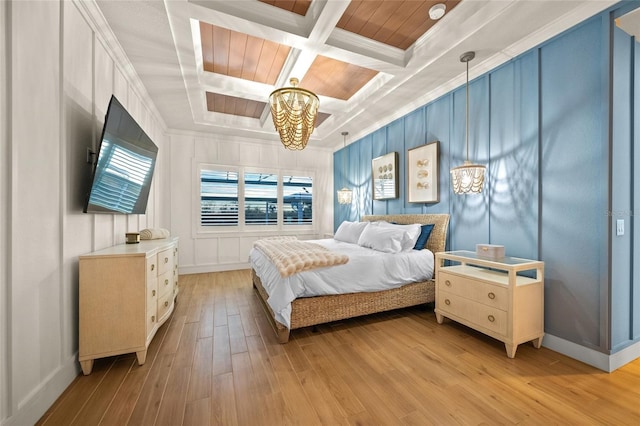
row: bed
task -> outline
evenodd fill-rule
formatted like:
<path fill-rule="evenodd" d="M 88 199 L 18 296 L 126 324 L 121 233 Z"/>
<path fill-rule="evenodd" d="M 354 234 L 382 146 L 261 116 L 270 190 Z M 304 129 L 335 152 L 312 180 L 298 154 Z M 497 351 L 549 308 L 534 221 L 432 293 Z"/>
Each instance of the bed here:
<path fill-rule="evenodd" d="M 273 311 L 267 302 L 269 296 L 256 270 L 252 266 L 252 281 L 273 328 L 280 343 L 286 343 L 289 339 L 290 331 L 296 329 L 369 314 L 433 302 L 435 298 L 435 281 L 433 277 L 425 281 L 407 283 L 395 288 L 384 290 L 297 298 L 291 302 L 290 324 L 287 326 L 277 319 Z M 434 253 L 445 251 L 445 246 L 449 220 L 449 214 L 414 214 L 412 215 L 371 215 L 362 217 L 362 221 L 385 221 L 400 224 L 435 224 L 425 247 Z"/>

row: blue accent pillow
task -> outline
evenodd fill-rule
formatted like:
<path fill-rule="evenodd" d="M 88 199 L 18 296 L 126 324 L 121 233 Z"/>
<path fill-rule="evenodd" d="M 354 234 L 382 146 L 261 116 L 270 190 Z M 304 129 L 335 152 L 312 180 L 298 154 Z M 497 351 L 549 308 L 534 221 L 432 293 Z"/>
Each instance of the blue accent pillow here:
<path fill-rule="evenodd" d="M 427 224 L 425 225 L 421 225 L 421 232 L 416 243 L 414 247 L 414 250 L 420 250 L 424 249 L 430 235 L 434 227 L 434 224 Z"/>

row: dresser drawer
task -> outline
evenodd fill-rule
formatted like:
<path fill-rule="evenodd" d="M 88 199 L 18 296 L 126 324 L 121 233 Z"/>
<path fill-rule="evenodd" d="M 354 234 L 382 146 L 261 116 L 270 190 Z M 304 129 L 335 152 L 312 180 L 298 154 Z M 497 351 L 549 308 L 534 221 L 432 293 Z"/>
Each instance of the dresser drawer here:
<path fill-rule="evenodd" d="M 173 270 L 173 266 L 174 252 L 173 248 L 172 248 L 159 252 L 157 256 L 158 268 L 158 274 L 160 275 L 164 274 L 168 271 Z"/>
<path fill-rule="evenodd" d="M 483 304 L 503 310 L 507 310 L 508 306 L 508 289 L 499 285 L 493 285 L 474 279 L 440 271 L 438 278 L 438 290 L 464 297 Z"/>
<path fill-rule="evenodd" d="M 157 276 L 158 272 L 157 255 L 152 255 L 154 256 L 147 257 L 146 260 L 146 268 L 147 276 L 148 278 L 155 277 Z"/>
<path fill-rule="evenodd" d="M 164 295 L 168 292 L 172 290 L 173 288 L 174 279 L 172 271 L 169 271 L 164 274 L 158 277 L 158 292 L 160 297 Z"/>
<path fill-rule="evenodd" d="M 464 320 L 468 321 L 472 325 L 476 325 L 493 331 L 503 335 L 507 333 L 507 312 L 494 307 L 488 306 L 446 291 L 439 290 L 436 302 L 437 309 L 439 313 L 445 316 L 452 315 Z"/>
<path fill-rule="evenodd" d="M 173 292 L 169 292 L 158 299 L 158 304 L 157 311 L 158 317 L 160 321 L 164 321 L 165 317 L 170 309 L 173 305 Z"/>

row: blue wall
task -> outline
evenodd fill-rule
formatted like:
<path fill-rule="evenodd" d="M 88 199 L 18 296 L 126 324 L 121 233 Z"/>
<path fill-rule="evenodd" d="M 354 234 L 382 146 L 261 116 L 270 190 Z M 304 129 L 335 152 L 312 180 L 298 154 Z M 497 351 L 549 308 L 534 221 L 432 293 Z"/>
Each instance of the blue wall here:
<path fill-rule="evenodd" d="M 635 183 L 640 181 L 640 170 L 634 166 L 640 163 L 640 149 L 634 147 L 640 147 L 640 57 L 640 45 L 638 41 L 621 30 L 613 27 L 613 72 L 612 88 L 613 92 L 612 115 L 612 137 L 611 206 L 610 215 L 612 224 L 611 277 L 611 349 L 616 351 L 628 346 L 630 342 L 640 341 L 640 268 L 634 268 L 634 259 L 640 258 L 640 227 L 634 225 L 634 217 L 640 213 L 640 185 Z M 615 228 L 617 220 L 623 220 L 625 225 L 625 236 L 616 236 Z M 614 17 L 621 15 L 622 11 L 614 14 Z"/>
<path fill-rule="evenodd" d="M 334 183 L 336 190 L 345 185 L 355 189 L 356 201 L 350 206 L 334 205 L 334 228 L 344 220 L 357 220 L 364 214 L 431 213 L 451 213 L 448 249 L 475 249 L 475 243 L 504 244 L 508 255 L 545 260 L 545 330 L 550 334 L 605 353 L 614 352 L 640 339 L 640 273 L 633 268 L 633 255 L 637 256 L 638 230 L 632 227 L 633 214 L 626 218 L 627 235 L 618 241 L 612 231 L 611 206 L 633 212 L 638 187 L 632 184 L 634 158 L 640 155 L 633 150 L 633 138 L 639 138 L 632 125 L 639 120 L 633 100 L 638 99 L 640 67 L 631 66 L 640 62 L 637 42 L 611 24 L 616 12 L 607 11 L 546 42 L 470 83 L 470 160 L 487 166 L 488 174 L 482 195 L 455 196 L 451 189 L 449 169 L 465 160 L 465 86 L 461 87 L 391 123 L 334 154 Z M 407 203 L 405 195 L 406 153 L 408 149 L 435 140 L 440 142 L 440 202 L 432 204 Z M 392 151 L 399 153 L 400 194 L 397 200 L 371 201 L 371 159 Z M 611 259 L 612 248 L 619 258 Z"/>

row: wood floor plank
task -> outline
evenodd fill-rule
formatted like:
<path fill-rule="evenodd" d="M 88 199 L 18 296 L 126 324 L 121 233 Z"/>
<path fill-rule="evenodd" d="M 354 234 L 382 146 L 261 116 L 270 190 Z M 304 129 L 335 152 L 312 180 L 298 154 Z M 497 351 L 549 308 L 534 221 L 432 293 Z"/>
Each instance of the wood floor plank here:
<path fill-rule="evenodd" d="M 74 420 L 67 424 L 84 426 L 87 425 L 97 425 L 100 421 L 118 391 L 123 383 L 132 366 L 136 363 L 135 357 L 124 357 L 116 359 L 108 373 L 86 403 L 78 413 Z"/>
<path fill-rule="evenodd" d="M 271 363 L 281 389 L 291 423 L 305 425 L 316 425 L 321 423 L 313 407 L 313 403 L 309 399 L 299 381 L 287 356 L 285 355 L 279 355 L 271 358 Z"/>
<path fill-rule="evenodd" d="M 69 387 L 60 397 L 54 406 L 53 405 L 38 423 L 45 426 L 69 424 L 73 421 L 78 413 L 105 378 L 110 369 L 115 361 L 115 357 L 96 359 L 91 374 L 87 376 L 79 376 L 73 381 Z"/>
<path fill-rule="evenodd" d="M 141 393 L 144 384 L 149 374 L 149 369 L 133 368 L 128 374 L 107 410 L 105 412 L 100 422 L 100 426 L 117 426 L 126 425 L 129 421 Z"/>
<path fill-rule="evenodd" d="M 159 355 L 175 354 L 178 348 L 185 322 L 186 316 L 176 316 L 174 315 L 171 320 L 166 334 L 164 340 L 160 349 Z"/>
<path fill-rule="evenodd" d="M 213 370 L 213 337 L 197 339 L 194 358 L 189 385 L 189 389 L 187 395 L 187 402 L 205 399 L 211 397 L 211 381 Z"/>
<path fill-rule="evenodd" d="M 198 400 L 187 402 L 185 409 L 184 421 L 181 423 L 185 426 L 199 426 L 212 424 L 211 421 L 211 398 L 204 398 Z"/>
<path fill-rule="evenodd" d="M 187 392 L 189 384 L 190 372 L 191 368 L 182 366 L 178 367 L 177 363 L 172 366 L 158 411 L 158 413 L 155 424 L 158 426 L 169 426 L 182 425 L 185 413 Z"/>
<path fill-rule="evenodd" d="M 251 424 L 252 419 L 260 418 L 261 414 L 258 408 L 258 396 L 254 379 L 254 374 L 248 352 L 240 352 L 232 355 L 233 373 L 233 386 L 235 394 L 235 400 L 238 422 L 241 425 Z"/>
<path fill-rule="evenodd" d="M 173 368 L 191 368 L 193 364 L 199 327 L 198 323 L 186 323 L 183 327 L 178 346 L 175 356 Z"/>
<path fill-rule="evenodd" d="M 211 425 L 218 425 L 233 426 L 238 425 L 238 408 L 236 404 L 233 373 L 227 373 L 214 376 L 212 382 L 211 421 Z"/>
<path fill-rule="evenodd" d="M 228 327 L 226 325 L 222 326 L 218 326 L 214 328 L 213 347 L 213 360 L 212 369 L 213 375 L 225 374 L 232 372 L 231 349 L 229 339 Z"/>
<path fill-rule="evenodd" d="M 228 315 L 228 326 L 230 349 L 232 354 L 246 352 L 247 348 L 244 330 L 241 319 L 239 314 Z"/>
<path fill-rule="evenodd" d="M 325 385 L 343 409 L 347 416 L 351 416 L 359 413 L 365 410 L 364 406 L 353 393 L 338 370 L 334 368 L 335 364 L 335 359 L 328 357 L 321 347 L 323 342 L 318 342 L 318 344 L 309 345 L 305 345 L 302 349 L 305 354 Z"/>
<path fill-rule="evenodd" d="M 312 369 L 299 372 L 298 374 L 302 387 L 309 400 L 313 402 L 313 407 L 322 425 L 344 425 L 349 424 L 346 413 L 319 375 Z"/>
<path fill-rule="evenodd" d="M 279 344 L 251 282 L 250 270 L 180 276 L 180 293 L 171 317 L 157 332 L 148 349 L 146 363 L 138 367 L 134 353 L 97 360 L 91 375 L 78 377 L 36 424 L 41 425 L 162 425 L 180 426 L 231 425 L 380 425 L 519 424 L 640 425 L 640 358 L 609 374 L 545 348 L 536 349 L 529 343 L 520 345 L 515 359 L 507 359 L 503 343 L 452 321 L 437 325 L 432 306 L 401 309 L 292 331 L 289 343 Z"/>
<path fill-rule="evenodd" d="M 128 425 L 151 425 L 155 424 L 158 412 L 169 376 L 174 358 L 174 353 L 171 353 L 163 355 L 159 355 L 149 372 L 133 411 L 129 419 Z"/>
<path fill-rule="evenodd" d="M 227 317 L 226 302 L 224 296 L 216 297 L 214 304 L 214 328 L 222 325 L 227 325 Z"/>
<path fill-rule="evenodd" d="M 202 306 L 201 317 L 199 323 L 198 337 L 200 338 L 213 337 L 214 317 L 214 306 L 213 299 Z"/>

